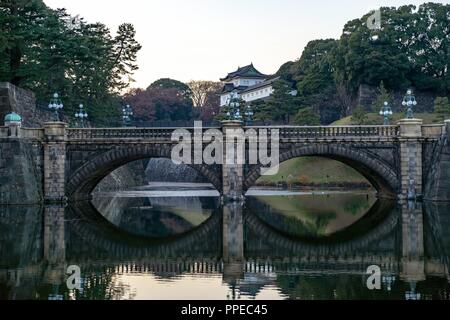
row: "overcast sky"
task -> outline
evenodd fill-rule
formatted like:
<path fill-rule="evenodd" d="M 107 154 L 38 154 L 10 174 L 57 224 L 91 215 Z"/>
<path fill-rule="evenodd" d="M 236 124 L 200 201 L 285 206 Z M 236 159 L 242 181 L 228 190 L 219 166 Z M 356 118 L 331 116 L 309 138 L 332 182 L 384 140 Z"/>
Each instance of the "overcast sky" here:
<path fill-rule="evenodd" d="M 259 0 L 63 0 L 44 0 L 47 5 L 53 8 L 66 8 L 72 16 L 78 14 L 90 22 L 103 22 L 114 32 L 119 24 L 126 22 L 134 24 L 137 31 L 137 39 L 143 47 L 138 56 L 139 69 L 136 73 L 134 87 L 146 87 L 152 82 L 160 78 L 168 77 L 182 81 L 197 80 L 217 80 L 238 67 L 246 65 L 252 62 L 259 71 L 269 74 L 275 73 L 284 62 L 297 59 L 308 41 L 323 38 L 338 38 L 346 22 L 381 6 L 397 6 L 405 4 L 420 4 L 428 1 L 401 0 Z M 433 2 L 450 3 L 446 0 Z"/>

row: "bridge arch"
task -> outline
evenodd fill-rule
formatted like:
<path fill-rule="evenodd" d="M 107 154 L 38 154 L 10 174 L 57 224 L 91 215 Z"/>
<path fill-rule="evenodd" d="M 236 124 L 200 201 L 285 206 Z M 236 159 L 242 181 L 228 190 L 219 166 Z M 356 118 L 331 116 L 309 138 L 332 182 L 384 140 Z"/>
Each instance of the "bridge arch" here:
<path fill-rule="evenodd" d="M 137 144 L 120 147 L 114 147 L 111 149 L 95 156 L 90 159 L 74 172 L 70 174 L 66 184 L 66 193 L 69 199 L 86 199 L 91 192 L 93 191 L 100 181 L 113 171 L 122 166 L 130 162 L 150 158 L 164 158 L 171 159 L 171 145 L 145 144 Z M 216 169 L 207 165 L 188 165 L 203 175 L 220 193 L 222 189 L 222 184 L 221 177 Z"/>
<path fill-rule="evenodd" d="M 299 147 L 294 146 L 290 149 L 280 153 L 280 164 L 289 160 L 296 158 L 310 156 L 318 156 L 338 161 L 343 163 L 353 168 L 366 178 L 373 186 L 382 197 L 395 198 L 399 187 L 399 182 L 395 168 L 368 152 L 343 145 L 333 144 L 312 144 Z M 246 191 L 254 185 L 261 176 L 260 166 L 253 166 L 244 174 L 244 190 Z"/>

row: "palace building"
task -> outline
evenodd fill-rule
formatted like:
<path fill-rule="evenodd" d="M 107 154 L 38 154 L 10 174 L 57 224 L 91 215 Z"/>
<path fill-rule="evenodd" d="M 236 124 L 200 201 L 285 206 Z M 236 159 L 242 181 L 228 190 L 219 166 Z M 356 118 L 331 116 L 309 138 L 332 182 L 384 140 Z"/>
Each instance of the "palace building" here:
<path fill-rule="evenodd" d="M 219 79 L 225 84 L 220 94 L 220 106 L 226 106 L 232 96 L 236 95 L 247 102 L 268 98 L 273 92 L 273 83 L 280 78 L 278 77 L 272 78 L 268 75 L 261 73 L 251 64 L 247 66 L 238 68 L 235 72 L 229 73 L 225 78 Z"/>

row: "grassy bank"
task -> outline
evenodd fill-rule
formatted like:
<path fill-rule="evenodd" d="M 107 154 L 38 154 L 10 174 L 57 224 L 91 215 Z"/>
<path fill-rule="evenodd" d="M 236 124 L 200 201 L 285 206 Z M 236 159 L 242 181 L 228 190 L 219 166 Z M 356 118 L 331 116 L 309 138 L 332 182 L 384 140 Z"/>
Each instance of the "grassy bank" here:
<path fill-rule="evenodd" d="M 423 119 L 424 124 L 432 124 L 443 123 L 443 121 L 438 115 L 431 113 L 417 113 L 413 115 L 416 118 Z M 367 118 L 366 125 L 383 125 L 383 118 L 379 114 L 375 113 L 368 113 Z M 341 125 L 352 125 L 352 118 L 353 117 L 349 116 L 338 120 L 331 124 L 332 125 L 340 126 Z M 395 113 L 391 119 L 391 124 L 396 124 L 400 120 L 406 118 L 406 115 L 403 113 Z"/>
<path fill-rule="evenodd" d="M 261 177 L 256 184 L 260 186 L 273 186 L 285 182 L 291 186 L 337 186 L 348 187 L 351 185 L 362 185 L 360 184 L 370 185 L 368 181 L 355 170 L 348 166 L 340 162 L 326 158 L 316 157 L 303 157 L 290 160 L 280 164 L 279 172 L 275 175 Z"/>

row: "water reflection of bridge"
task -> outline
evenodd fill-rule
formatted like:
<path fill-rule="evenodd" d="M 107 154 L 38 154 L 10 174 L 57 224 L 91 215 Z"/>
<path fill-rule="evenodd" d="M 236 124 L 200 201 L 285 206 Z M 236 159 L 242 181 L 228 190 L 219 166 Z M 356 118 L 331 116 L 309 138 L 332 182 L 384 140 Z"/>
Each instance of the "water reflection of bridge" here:
<path fill-rule="evenodd" d="M 159 241 L 143 239 L 137 236 L 122 233 L 106 222 L 88 206 L 66 209 L 58 207 L 45 207 L 43 219 L 38 208 L 18 209 L 17 208 L 0 211 L 1 247 L 0 282 L 13 297 L 28 297 L 36 288 L 46 283 L 57 285 L 65 283 L 67 265 L 79 265 L 84 275 L 106 270 L 108 274 L 120 274 L 150 272 L 163 278 L 188 273 L 222 273 L 225 282 L 232 284 L 242 279 L 245 273 L 272 274 L 280 275 L 287 274 L 349 274 L 364 275 L 369 265 L 379 265 L 384 274 L 398 275 L 406 281 L 420 281 L 430 276 L 450 279 L 448 268 L 450 219 L 446 216 L 450 205 L 426 204 L 424 211 L 421 205 L 406 203 L 392 211 L 369 230 L 351 239 L 336 239 L 320 242 L 300 241 L 275 230 L 252 214 L 244 214 L 239 204 L 235 203 L 225 207 L 222 214 L 215 215 L 196 229 L 179 236 Z M 40 284 L 36 279 L 36 275 L 42 275 Z"/>

